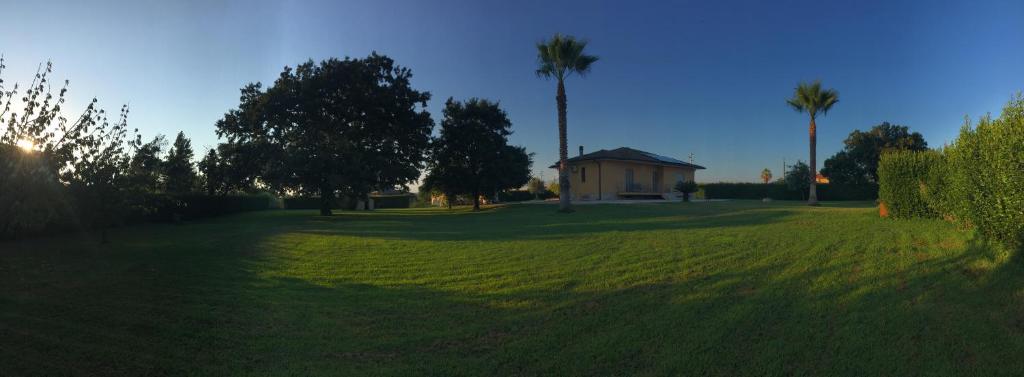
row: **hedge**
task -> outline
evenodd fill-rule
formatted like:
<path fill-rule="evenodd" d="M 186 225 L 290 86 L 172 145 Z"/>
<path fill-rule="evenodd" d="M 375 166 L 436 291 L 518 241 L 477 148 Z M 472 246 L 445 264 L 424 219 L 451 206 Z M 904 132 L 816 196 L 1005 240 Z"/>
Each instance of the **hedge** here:
<path fill-rule="evenodd" d="M 1024 244 L 1024 98 L 1019 93 L 1004 108 L 999 118 L 983 117 L 972 130 L 969 123 L 964 125 L 957 140 L 945 150 L 945 168 L 950 175 L 945 181 L 948 192 L 936 205 L 946 210 L 953 220 L 967 226 L 972 226 L 985 236 L 1018 246 Z"/>
<path fill-rule="evenodd" d="M 284 209 L 320 209 L 320 197 L 289 197 L 282 199 Z M 343 197 L 341 198 L 334 198 L 331 203 L 331 209 L 348 209 L 353 207 L 348 198 Z"/>
<path fill-rule="evenodd" d="M 542 193 L 535 195 L 526 190 L 514 190 L 510 191 L 500 192 L 498 195 L 499 202 L 514 202 L 529 201 L 537 199 L 542 200 L 558 196 L 556 194 L 547 190 Z"/>
<path fill-rule="evenodd" d="M 375 209 L 382 208 L 409 208 L 414 200 L 416 199 L 415 196 L 407 195 L 388 195 L 384 196 L 370 196 L 373 201 Z"/>
<path fill-rule="evenodd" d="M 881 156 L 878 169 L 880 183 L 879 188 L 879 199 L 888 210 L 891 217 L 898 218 L 933 217 L 938 213 L 930 205 L 927 199 L 929 190 L 927 186 L 931 168 L 941 161 L 940 155 L 934 151 L 904 151 L 887 152 Z M 932 187 L 932 192 L 939 189 Z"/>
<path fill-rule="evenodd" d="M 699 185 L 705 199 L 744 199 L 759 200 L 767 197 L 776 200 L 806 200 L 807 192 L 790 189 L 787 185 L 780 183 L 763 184 L 759 183 L 709 183 Z M 819 200 L 837 201 L 858 200 L 873 200 L 877 198 L 877 186 L 869 185 L 862 187 L 856 187 L 827 184 L 818 184 L 817 191 Z"/>
<path fill-rule="evenodd" d="M 956 222 L 962 226 L 975 228 L 983 236 L 1016 247 L 1024 245 L 1024 96 L 1017 94 L 1006 106 L 999 118 L 983 117 L 975 128 L 968 121 L 953 144 L 940 151 L 920 152 L 916 154 L 888 154 L 880 160 L 879 175 L 882 185 L 880 196 L 891 209 L 897 209 L 893 217 L 935 216 Z"/>
<path fill-rule="evenodd" d="M 144 207 L 148 207 L 148 211 L 141 217 L 138 212 L 129 219 L 136 220 L 142 219 L 152 221 L 168 221 L 191 220 L 242 212 L 272 209 L 281 207 L 280 202 L 277 198 L 269 194 L 208 195 L 202 194 L 188 194 L 176 196 L 156 195 L 148 196 Z"/>
<path fill-rule="evenodd" d="M 416 197 L 405 195 L 387 195 L 385 196 L 371 196 L 374 202 L 374 208 L 409 208 Z M 282 200 L 284 209 L 320 209 L 320 197 L 289 197 Z M 331 209 L 351 209 L 355 208 L 355 203 L 351 198 L 345 197 L 341 197 L 332 199 Z"/>

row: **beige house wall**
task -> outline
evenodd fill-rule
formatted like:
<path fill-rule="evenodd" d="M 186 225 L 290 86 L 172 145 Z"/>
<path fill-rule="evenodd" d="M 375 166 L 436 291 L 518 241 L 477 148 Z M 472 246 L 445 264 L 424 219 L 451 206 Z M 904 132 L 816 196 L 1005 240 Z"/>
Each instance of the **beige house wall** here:
<path fill-rule="evenodd" d="M 618 193 L 625 191 L 630 191 L 626 184 L 627 170 L 631 169 L 633 173 L 633 182 L 636 187 L 632 187 L 633 191 L 669 193 L 679 179 L 693 181 L 695 177 L 695 169 L 675 166 L 664 166 L 624 161 L 603 160 L 599 161 L 583 161 L 570 164 L 570 191 L 573 200 L 598 200 L 600 195 L 600 199 L 605 200 L 619 199 Z M 655 188 L 655 172 L 658 172 L 659 178 Z"/>

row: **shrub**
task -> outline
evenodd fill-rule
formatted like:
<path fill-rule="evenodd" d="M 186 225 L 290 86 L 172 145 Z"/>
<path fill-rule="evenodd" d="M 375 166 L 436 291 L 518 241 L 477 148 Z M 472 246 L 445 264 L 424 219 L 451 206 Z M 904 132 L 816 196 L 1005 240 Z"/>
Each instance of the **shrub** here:
<path fill-rule="evenodd" d="M 934 151 L 910 151 L 902 150 L 883 154 L 879 162 L 878 172 L 880 181 L 879 190 L 879 200 L 885 204 L 892 218 L 936 217 L 937 213 L 930 207 L 925 195 L 927 191 L 926 185 L 931 167 L 938 163 L 940 159 L 939 153 Z"/>
<path fill-rule="evenodd" d="M 554 197 L 558 194 L 545 190 L 537 192 L 536 195 L 528 190 L 514 190 L 501 192 L 497 195 L 500 202 L 514 202 L 529 201 L 537 199 L 545 199 Z"/>
<path fill-rule="evenodd" d="M 757 183 L 708 183 L 699 186 L 704 193 L 704 197 L 710 199 L 740 199 L 759 200 L 767 197 L 777 200 L 804 200 L 807 192 L 794 189 L 783 183 L 771 183 L 767 184 Z M 832 184 L 819 184 L 817 188 L 819 199 L 827 201 L 873 200 L 877 198 L 877 186 L 873 185 L 853 186 L 848 186 Z"/>
<path fill-rule="evenodd" d="M 945 150 L 948 195 L 940 196 L 936 206 L 950 214 L 953 220 L 967 226 L 975 226 L 982 235 L 1013 245 L 1020 245 L 1024 238 L 1024 96 L 1018 94 L 1007 105 L 999 118 L 983 117 L 972 130 L 969 123 L 965 124 L 957 140 Z"/>
<path fill-rule="evenodd" d="M 289 197 L 283 199 L 283 209 L 320 209 L 320 197 Z M 332 200 L 331 209 L 342 209 L 351 208 L 349 199 L 344 197 L 340 198 L 337 197 Z"/>
<path fill-rule="evenodd" d="M 169 221 L 190 220 L 217 216 L 241 212 L 272 209 L 281 207 L 277 198 L 269 194 L 262 193 L 257 194 L 223 195 L 188 194 L 182 195 L 153 197 L 151 204 L 155 208 L 148 217 L 151 221 Z"/>
<path fill-rule="evenodd" d="M 684 201 L 689 201 L 691 193 L 697 192 L 699 189 L 698 185 L 692 181 L 678 181 L 674 187 L 674 190 L 683 194 Z"/>
<path fill-rule="evenodd" d="M 375 209 L 380 208 L 380 209 L 387 208 L 409 208 L 415 199 L 415 196 L 409 195 L 384 195 L 380 196 L 371 196 Z"/>

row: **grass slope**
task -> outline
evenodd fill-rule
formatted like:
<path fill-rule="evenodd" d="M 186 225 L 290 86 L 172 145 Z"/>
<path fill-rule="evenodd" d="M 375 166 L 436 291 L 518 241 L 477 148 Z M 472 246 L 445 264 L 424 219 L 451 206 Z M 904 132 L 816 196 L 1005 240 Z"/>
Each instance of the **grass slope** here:
<path fill-rule="evenodd" d="M 132 227 L 114 232 L 110 247 L 73 237 L 0 244 L 0 369 L 2 375 L 102 374 L 107 375 L 182 374 L 219 375 L 792 375 L 984 375 L 1021 373 L 1024 365 L 1024 265 L 1016 254 L 983 244 L 939 221 L 895 221 L 879 219 L 869 205 L 829 204 L 813 208 L 792 203 L 726 202 L 655 205 L 579 205 L 575 214 L 557 214 L 552 206 L 526 205 L 497 208 L 478 213 L 432 209 L 389 210 L 318 217 L 311 211 L 265 211 L 185 224 Z"/>

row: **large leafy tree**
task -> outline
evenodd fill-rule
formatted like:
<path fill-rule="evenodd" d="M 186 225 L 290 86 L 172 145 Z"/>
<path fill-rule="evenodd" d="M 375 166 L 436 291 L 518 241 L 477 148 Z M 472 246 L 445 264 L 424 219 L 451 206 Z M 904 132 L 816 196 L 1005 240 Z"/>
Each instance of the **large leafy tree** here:
<path fill-rule="evenodd" d="M 556 34 L 550 39 L 537 44 L 539 68 L 535 71 L 538 76 L 549 78 L 554 78 L 557 82 L 556 100 L 558 116 L 559 162 L 559 210 L 565 212 L 571 211 L 569 174 L 567 166 L 568 153 L 567 148 L 567 102 L 564 82 L 566 78 L 573 74 L 582 76 L 588 73 L 591 67 L 599 58 L 585 53 L 587 41 L 577 39 L 572 36 Z"/>
<path fill-rule="evenodd" d="M 480 210 L 480 195 L 512 188 L 520 187 L 529 180 L 531 157 L 522 147 L 510 146 L 507 139 L 511 132 L 511 121 L 498 104 L 484 99 L 471 99 L 463 103 L 449 98 L 445 104 L 444 115 L 439 134 L 433 141 L 428 166 L 429 170 L 423 186 L 445 193 L 450 204 L 460 194 L 471 196 L 474 210 Z"/>
<path fill-rule="evenodd" d="M 194 154 L 190 141 L 183 132 L 179 132 L 174 141 L 164 163 L 164 171 L 166 178 L 166 191 L 173 194 L 190 193 L 196 188 L 197 177 L 194 165 L 192 161 Z"/>
<path fill-rule="evenodd" d="M 883 122 L 867 131 L 853 130 L 844 142 L 844 149 L 825 161 L 822 174 L 828 177 L 833 184 L 856 186 L 878 184 L 878 164 L 882 154 L 890 151 L 903 150 L 922 151 L 928 149 L 928 145 L 921 134 L 917 132 L 910 132 L 908 127 Z"/>
<path fill-rule="evenodd" d="M 798 112 L 806 113 L 810 116 L 809 131 L 809 176 L 808 181 L 809 187 L 808 204 L 817 206 L 816 180 L 816 131 L 817 127 L 816 120 L 819 114 L 823 116 L 839 101 L 838 92 L 833 89 L 823 89 L 819 80 L 809 83 L 801 83 L 795 88 L 793 97 L 787 100 L 787 104 Z"/>
<path fill-rule="evenodd" d="M 217 123 L 218 135 L 228 138 L 227 146 L 218 152 L 228 167 L 247 177 L 252 185 L 262 185 L 279 192 L 292 192 L 320 195 L 322 215 L 330 215 L 332 199 L 339 193 L 365 199 L 372 190 L 403 186 L 418 178 L 433 126 L 430 116 L 425 107 L 431 95 L 411 88 L 411 70 L 396 65 L 391 58 L 374 53 L 363 59 L 331 59 L 316 63 L 309 61 L 294 68 L 286 67 L 274 84 L 264 91 L 260 84 L 251 84 L 242 89 L 241 105 Z M 241 180 L 229 178 L 233 183 Z"/>

